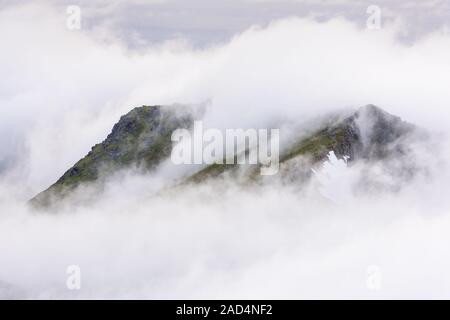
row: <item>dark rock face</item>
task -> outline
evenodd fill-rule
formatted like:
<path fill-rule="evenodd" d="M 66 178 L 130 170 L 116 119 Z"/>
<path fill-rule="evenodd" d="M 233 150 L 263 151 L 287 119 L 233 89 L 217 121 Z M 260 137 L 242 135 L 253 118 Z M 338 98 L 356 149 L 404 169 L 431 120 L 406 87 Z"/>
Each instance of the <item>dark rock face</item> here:
<path fill-rule="evenodd" d="M 356 113 L 349 117 L 332 125 L 328 125 L 314 133 L 309 137 L 302 139 L 289 150 L 282 158 L 282 162 L 286 161 L 301 155 L 312 157 L 313 162 L 323 161 L 331 150 L 336 154 L 337 158 L 346 158 L 350 161 L 355 161 L 359 159 L 378 160 L 395 155 L 395 152 L 402 152 L 400 141 L 407 137 L 416 130 L 415 126 L 403 121 L 398 117 L 392 115 L 373 105 L 368 105 L 359 109 Z"/>
<path fill-rule="evenodd" d="M 190 128 L 193 120 L 190 111 L 182 107 L 143 106 L 134 109 L 120 119 L 118 123 L 114 125 L 112 131 L 103 142 L 94 146 L 88 154 L 71 168 L 54 184 L 50 188 L 36 196 L 31 202 L 35 205 L 49 205 L 53 197 L 63 197 L 81 184 L 105 179 L 111 174 L 117 171 L 131 166 L 135 166 L 143 170 L 150 170 L 154 168 L 163 160 L 169 156 L 172 148 L 171 135 L 176 128 Z"/>
<path fill-rule="evenodd" d="M 417 130 L 415 126 L 401 120 L 401 118 L 392 115 L 373 105 L 368 105 L 357 111 L 352 120 L 358 128 L 359 134 L 359 141 L 361 141 L 362 147 L 360 156 L 367 159 L 380 159 L 399 155 L 405 151 L 401 142 Z"/>

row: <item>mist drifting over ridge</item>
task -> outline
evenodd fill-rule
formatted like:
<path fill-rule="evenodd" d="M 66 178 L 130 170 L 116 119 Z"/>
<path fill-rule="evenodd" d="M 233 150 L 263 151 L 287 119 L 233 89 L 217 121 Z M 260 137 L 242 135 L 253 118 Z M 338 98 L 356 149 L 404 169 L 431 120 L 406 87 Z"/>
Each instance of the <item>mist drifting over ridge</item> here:
<path fill-rule="evenodd" d="M 65 29 L 65 17 L 51 5 L 25 5 L 5 7 L 0 13 L 0 35 L 3 40 L 0 70 L 10 78 L 0 85 L 0 144 L 3 151 L 0 158 L 0 297 L 61 298 L 278 298 L 351 297 L 355 298 L 448 297 L 450 292 L 446 248 L 449 219 L 448 126 L 450 95 L 448 91 L 450 39 L 447 33 L 438 31 L 408 46 L 395 40 L 404 26 L 392 23 L 375 32 L 358 28 L 351 22 L 338 18 L 320 23 L 310 19 L 287 18 L 275 21 L 266 27 L 255 26 L 238 34 L 227 43 L 198 50 L 179 40 L 134 51 L 119 41 L 101 41 L 103 35 L 99 30 L 72 32 Z M 68 206 L 56 215 L 31 213 L 25 205 L 26 200 L 49 185 L 107 135 L 113 124 L 133 106 L 148 104 L 197 103 L 210 100 L 203 120 L 211 127 L 267 127 L 275 120 L 293 119 L 300 124 L 307 124 L 326 113 L 373 103 L 402 118 L 438 134 L 438 138 L 428 145 L 413 145 L 410 161 L 428 169 L 427 175 L 410 181 L 396 193 L 358 192 L 361 177 L 387 181 L 393 177 L 378 166 L 363 164 L 347 167 L 337 159 L 324 166 L 325 173 L 299 194 L 295 186 L 275 185 L 244 189 L 227 182 L 221 184 L 209 183 L 194 189 L 185 188 L 169 195 L 157 195 L 170 175 L 163 169 L 144 177 L 128 171 L 112 180 L 96 202 L 90 206 Z M 83 273 L 83 290 L 68 291 L 65 285 L 67 265 L 79 264 Z M 367 267 L 377 265 L 383 274 L 381 290 L 373 291 L 367 289 Z M 28 50 L 20 50 L 25 38 Z"/>

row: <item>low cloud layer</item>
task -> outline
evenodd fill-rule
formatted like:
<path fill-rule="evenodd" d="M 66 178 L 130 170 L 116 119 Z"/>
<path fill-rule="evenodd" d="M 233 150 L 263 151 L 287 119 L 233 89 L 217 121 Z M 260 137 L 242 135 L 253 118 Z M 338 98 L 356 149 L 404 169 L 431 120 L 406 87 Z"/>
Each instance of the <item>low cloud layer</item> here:
<path fill-rule="evenodd" d="M 398 40 L 406 25 L 395 21 L 385 24 L 381 30 L 366 30 L 342 18 L 336 18 L 320 23 L 310 18 L 288 18 L 275 21 L 265 27 L 254 26 L 238 34 L 224 44 L 198 49 L 182 39 L 131 49 L 112 30 L 96 29 L 69 31 L 65 26 L 66 13 L 53 5 L 7 5 L 0 13 L 0 37 L 2 44 L 0 71 L 8 79 L 0 84 L 0 235 L 0 297 L 77 298 L 111 297 L 134 298 L 197 298 L 414 297 L 446 297 L 450 295 L 446 249 L 450 204 L 446 198 L 449 178 L 447 158 L 450 153 L 447 141 L 450 95 L 447 88 L 450 81 L 450 38 L 444 30 L 438 30 L 408 45 Z M 353 190 L 362 177 L 391 178 L 375 167 L 347 167 L 336 161 L 325 178 L 317 178 L 307 191 L 300 193 L 292 186 L 264 187 L 258 190 L 213 185 L 183 190 L 170 196 L 151 194 L 168 181 L 163 171 L 146 177 L 130 176 L 114 181 L 92 206 L 69 206 L 57 215 L 32 213 L 25 207 L 25 201 L 52 183 L 97 143 L 103 140 L 122 114 L 140 105 L 208 102 L 204 120 L 210 128 L 259 128 L 269 126 L 275 121 L 292 121 L 300 124 L 332 111 L 357 107 L 371 103 L 439 135 L 438 149 L 416 148 L 410 160 L 429 169 L 429 176 L 411 181 L 396 193 L 357 194 Z M 82 269 L 82 291 L 69 291 L 66 287 L 66 267 L 75 264 Z M 380 290 L 369 290 L 367 267 L 378 266 L 383 276 Z M 344 194 L 332 194 L 337 189 L 349 191 Z"/>
<path fill-rule="evenodd" d="M 437 167 L 431 180 L 418 179 L 396 194 L 355 193 L 355 182 L 368 173 L 364 167 L 347 167 L 333 160 L 323 171 L 325 178 L 315 179 L 310 188 L 300 193 L 294 186 L 273 185 L 256 189 L 214 184 L 176 190 L 160 196 L 151 196 L 150 188 L 159 182 L 150 177 L 129 177 L 125 180 L 113 181 L 102 196 L 88 206 L 73 205 L 54 214 L 31 214 L 20 204 L 2 203 L 0 247 L 2 258 L 1 278 L 10 288 L 0 290 L 3 297 L 50 298 L 325 298 L 388 298 L 449 297 L 447 270 L 450 262 L 446 256 L 449 224 L 448 208 L 450 204 L 445 196 L 449 181 L 447 171 Z M 70 291 L 66 287 L 68 265 L 78 265 L 81 269 L 81 290 Z M 377 287 L 370 287 L 371 271 L 376 266 Z"/>

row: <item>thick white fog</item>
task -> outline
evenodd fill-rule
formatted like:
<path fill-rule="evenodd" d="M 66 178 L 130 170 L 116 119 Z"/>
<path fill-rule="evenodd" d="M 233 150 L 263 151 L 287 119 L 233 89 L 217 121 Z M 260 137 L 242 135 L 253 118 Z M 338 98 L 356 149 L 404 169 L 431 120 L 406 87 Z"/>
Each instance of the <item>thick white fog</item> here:
<path fill-rule="evenodd" d="M 66 14 L 50 5 L 25 4 L 5 7 L 0 12 L 0 72 L 3 76 L 0 88 L 0 298 L 439 298 L 450 297 L 449 255 L 450 203 L 448 120 L 450 116 L 450 34 L 443 28 L 407 45 L 397 40 L 407 27 L 400 22 L 386 23 L 381 30 L 364 30 L 340 17 L 321 23 L 309 18 L 288 18 L 275 21 L 266 27 L 255 26 L 236 35 L 228 43 L 199 49 L 182 40 L 158 43 L 135 50 L 131 49 L 106 27 L 75 31 L 66 29 Z M 332 111 L 357 107 L 371 103 L 426 129 L 437 137 L 425 146 L 417 144 L 407 160 L 427 170 L 410 181 L 390 181 L 396 178 L 377 166 L 356 165 L 348 168 L 343 161 L 332 158 L 304 190 L 275 183 L 258 188 L 237 186 L 227 182 L 158 192 L 171 182 L 169 173 L 164 168 L 145 176 L 128 175 L 115 177 L 91 205 L 76 205 L 76 198 L 58 212 L 33 212 L 26 205 L 27 200 L 50 185 L 97 143 L 102 141 L 122 115 L 137 106 L 182 103 L 196 104 L 207 101 L 208 107 L 204 120 L 211 128 L 260 128 L 285 119 L 300 123 Z M 360 185 L 364 179 L 401 184 L 402 188 L 394 192 L 371 190 Z M 66 268 L 77 264 L 81 269 L 81 290 L 68 290 Z"/>

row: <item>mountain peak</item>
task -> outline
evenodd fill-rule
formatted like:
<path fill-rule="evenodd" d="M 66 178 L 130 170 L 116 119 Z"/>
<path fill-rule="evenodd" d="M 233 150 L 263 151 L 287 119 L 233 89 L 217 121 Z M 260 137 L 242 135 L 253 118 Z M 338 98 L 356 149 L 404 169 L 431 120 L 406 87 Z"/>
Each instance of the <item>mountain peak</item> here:
<path fill-rule="evenodd" d="M 386 111 L 375 105 L 371 104 L 366 104 L 368 105 L 362 106 L 358 109 L 356 113 L 371 112 L 369 113 L 376 114 L 388 114 Z"/>
<path fill-rule="evenodd" d="M 63 198 L 81 184 L 104 180 L 113 173 L 119 170 L 134 166 L 144 170 L 150 170 L 154 168 L 163 160 L 169 156 L 172 148 L 171 137 L 172 132 L 178 128 L 189 128 L 193 120 L 190 109 L 186 106 L 172 105 L 174 106 L 144 106 L 135 108 L 120 118 L 104 141 L 93 146 L 87 155 L 79 161 L 71 168 L 55 183 L 46 190 L 32 199 L 32 203 L 45 206 L 49 204 L 54 196 L 58 198 Z"/>

